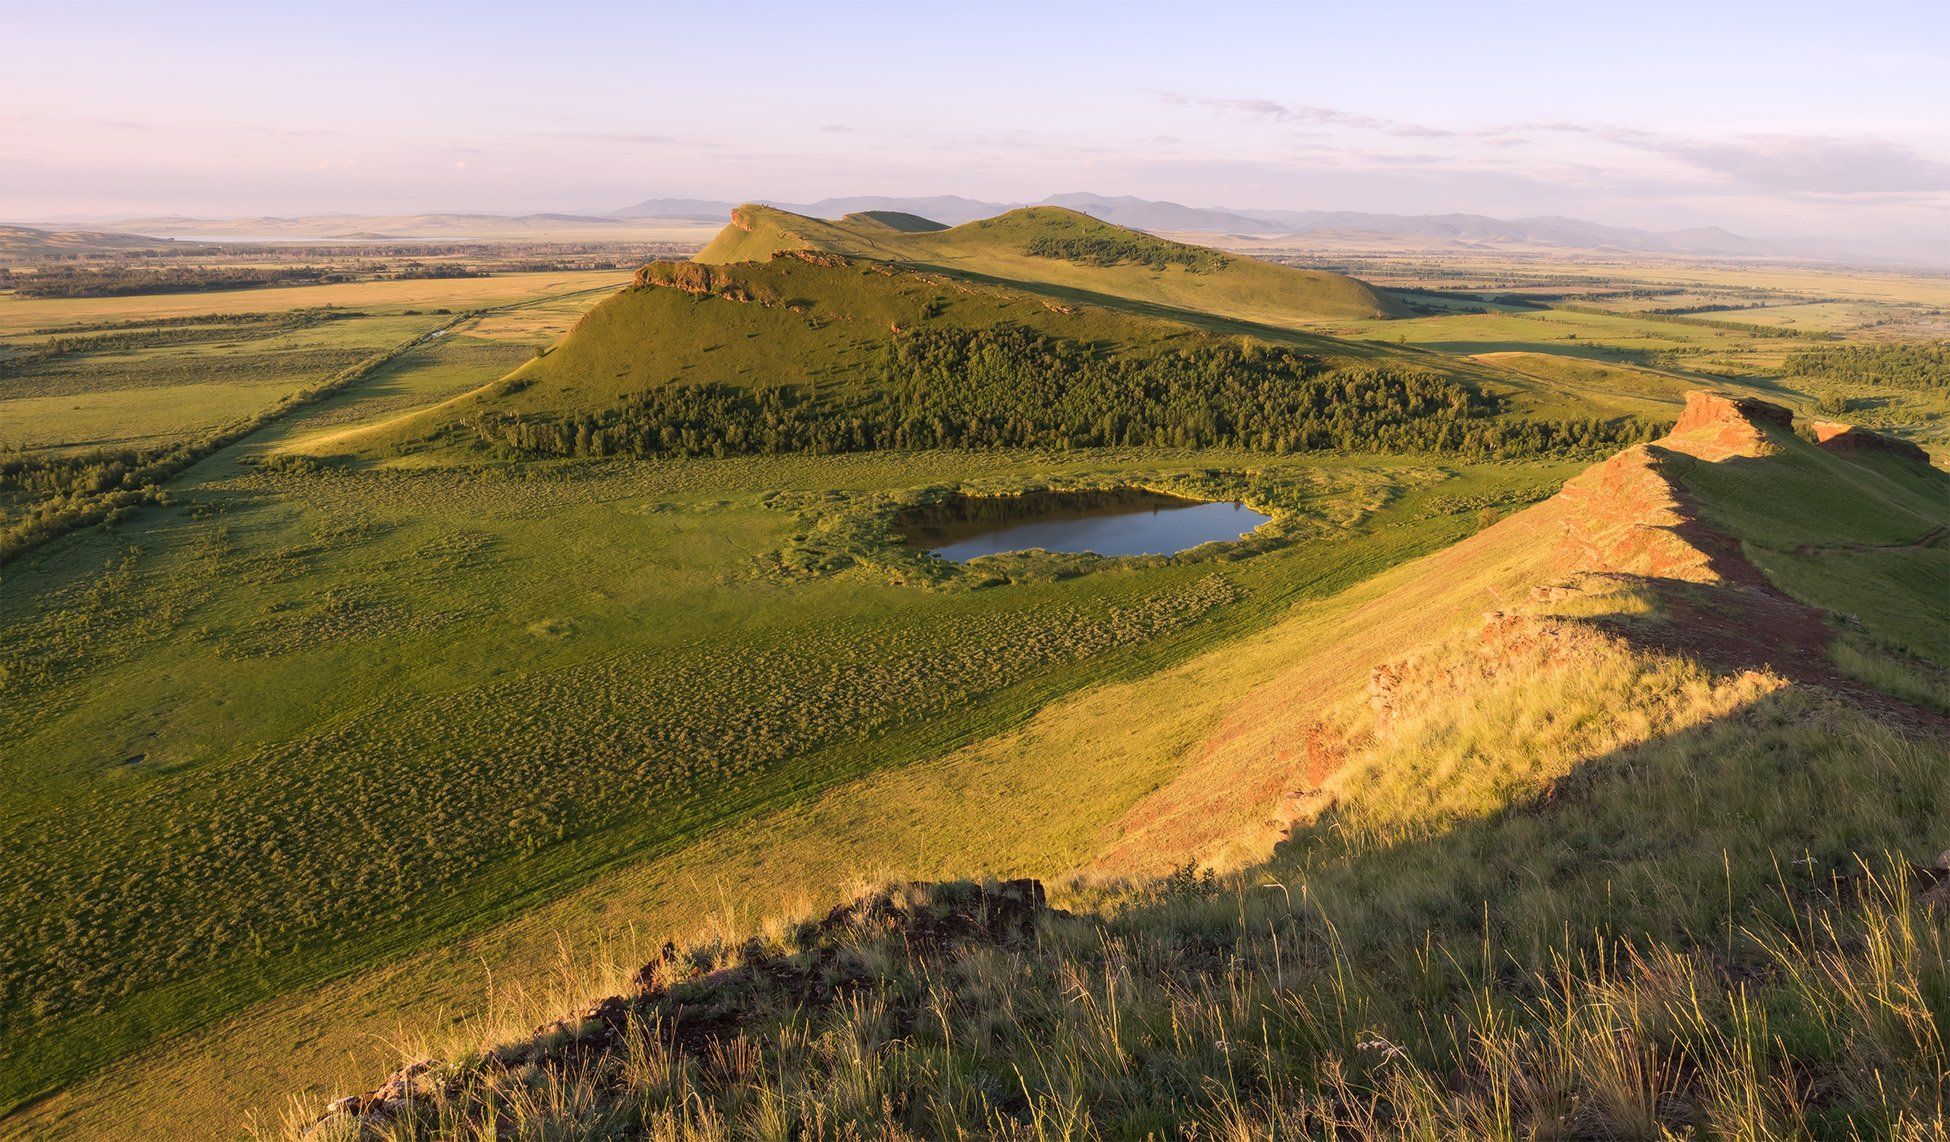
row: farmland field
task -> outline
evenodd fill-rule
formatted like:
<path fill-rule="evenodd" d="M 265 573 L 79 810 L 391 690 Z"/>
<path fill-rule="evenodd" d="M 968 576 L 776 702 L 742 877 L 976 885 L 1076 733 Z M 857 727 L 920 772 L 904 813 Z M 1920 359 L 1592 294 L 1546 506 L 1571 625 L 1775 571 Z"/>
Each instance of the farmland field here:
<path fill-rule="evenodd" d="M 193 438 L 255 413 L 366 358 L 440 330 L 455 312 L 495 309 L 487 338 L 466 327 L 451 332 L 455 342 L 494 341 L 475 352 L 449 349 L 438 363 L 396 363 L 388 391 L 418 394 L 430 383 L 427 372 L 485 383 L 558 333 L 578 305 L 585 306 L 620 280 L 616 274 L 594 272 L 430 281 L 364 283 L 141 298 L 0 299 L 0 344 L 8 353 L 0 380 L 0 449 L 38 451 L 150 445 Z M 64 343 L 60 354 L 35 357 L 33 349 L 51 342 Z"/>

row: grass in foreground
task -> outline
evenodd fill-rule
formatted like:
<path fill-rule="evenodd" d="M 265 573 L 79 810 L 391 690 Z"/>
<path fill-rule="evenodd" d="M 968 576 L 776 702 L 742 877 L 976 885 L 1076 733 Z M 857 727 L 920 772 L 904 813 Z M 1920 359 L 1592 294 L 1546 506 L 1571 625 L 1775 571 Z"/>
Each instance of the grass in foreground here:
<path fill-rule="evenodd" d="M 1666 696 L 1679 719 L 1668 731 L 1589 759 L 1545 782 L 1561 731 L 1533 719 L 1504 752 L 1546 763 L 1513 781 L 1456 751 L 1445 777 L 1477 802 L 1404 816 L 1394 781 L 1350 781 L 1331 814 L 1302 829 L 1274 862 L 1233 878 L 1182 874 L 1124 888 L 1075 886 L 1031 939 L 970 939 L 944 946 L 916 936 L 967 905 L 965 888 L 894 896 L 922 920 L 827 929 L 791 926 L 680 950 L 656 963 L 622 1033 L 576 1018 L 424 1076 L 404 1118 L 377 1121 L 362 1137 L 736 1137 L 801 1133 L 839 1137 L 1647 1137 L 1691 1132 L 1728 1137 L 1938 1137 L 1945 1128 L 1950 955 L 1943 912 L 1912 897 L 1903 865 L 1945 834 L 1944 750 L 1900 738 L 1811 694 L 1709 680 L 1683 663 L 1610 659 L 1615 686 Z M 1488 728 L 1537 697 L 1510 693 L 1470 712 Z M 1381 749 L 1406 760 L 1433 740 L 1418 730 Z M 1585 676 L 1563 672 L 1544 687 L 1560 697 Z"/>

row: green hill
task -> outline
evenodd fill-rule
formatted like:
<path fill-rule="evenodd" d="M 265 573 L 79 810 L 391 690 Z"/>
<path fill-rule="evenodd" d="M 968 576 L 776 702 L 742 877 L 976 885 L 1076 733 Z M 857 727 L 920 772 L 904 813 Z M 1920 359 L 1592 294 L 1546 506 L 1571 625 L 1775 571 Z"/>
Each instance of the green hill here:
<path fill-rule="evenodd" d="M 910 213 L 895 211 L 862 211 L 842 217 L 842 223 L 860 226 L 878 226 L 904 233 L 919 233 L 934 232 L 948 229 L 947 225 Z"/>
<path fill-rule="evenodd" d="M 1648 422 L 1626 418 L 1513 419 L 1480 388 L 1479 366 L 1392 347 L 1110 302 L 1061 300 L 1049 290 L 801 245 L 751 262 L 654 262 L 639 270 L 633 286 L 592 309 L 563 341 L 493 385 L 397 420 L 293 443 L 292 450 L 321 455 L 456 444 L 519 456 L 836 452 L 929 447 L 1231 446 L 1273 452 L 1344 448 L 1522 455 L 1570 446 L 1601 447 L 1643 438 Z M 855 223 L 844 243 L 826 223 L 813 229 L 822 244 L 860 249 L 859 234 L 900 242 L 938 237 Z M 1208 269 L 1171 265 L 1165 276 L 1227 273 L 1223 254 L 1173 246 Z M 767 247 L 786 241 L 761 222 L 726 231 L 734 244 L 763 235 Z M 1079 272 L 1118 273 L 1129 267 L 1076 267 Z"/>
<path fill-rule="evenodd" d="M 1071 301 L 1092 299 L 1284 326 L 1296 326 L 1327 319 L 1403 316 L 1407 311 L 1400 303 L 1363 282 L 1341 274 L 1295 268 L 1157 238 L 1060 207 L 1031 207 L 951 228 L 890 221 L 880 214 L 852 215 L 833 223 L 758 205 L 743 205 L 734 212 L 731 224 L 695 258 L 710 265 L 763 260 L 778 251 L 812 249 L 936 269 L 979 280 L 1003 281 Z"/>

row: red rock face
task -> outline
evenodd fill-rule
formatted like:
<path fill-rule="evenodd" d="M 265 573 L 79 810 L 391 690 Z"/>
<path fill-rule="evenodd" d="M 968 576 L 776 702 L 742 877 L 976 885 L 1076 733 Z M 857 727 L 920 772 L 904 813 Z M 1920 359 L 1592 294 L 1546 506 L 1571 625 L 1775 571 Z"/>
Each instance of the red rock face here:
<path fill-rule="evenodd" d="M 1919 446 L 1911 442 L 1838 422 L 1815 421 L 1810 425 L 1814 429 L 1817 444 L 1827 450 L 1840 453 L 1863 451 L 1875 451 L 1888 453 L 1920 463 L 1929 464 L 1928 454 Z"/>
<path fill-rule="evenodd" d="M 1767 434 L 1773 430 L 1792 431 L 1793 415 L 1790 409 L 1752 398 L 1738 398 L 1717 392 L 1694 391 L 1687 394 L 1687 403 L 1671 434 L 1659 443 L 1670 449 L 1715 462 L 1737 456 L 1762 456 L 1773 450 Z"/>

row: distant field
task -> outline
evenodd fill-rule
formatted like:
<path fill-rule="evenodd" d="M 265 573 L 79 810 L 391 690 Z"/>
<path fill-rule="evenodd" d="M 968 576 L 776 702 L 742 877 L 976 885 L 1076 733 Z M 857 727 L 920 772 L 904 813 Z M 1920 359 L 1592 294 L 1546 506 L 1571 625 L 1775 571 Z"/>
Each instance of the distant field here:
<path fill-rule="evenodd" d="M 98 298 L 42 299 L 0 295 L 0 337 L 77 325 L 96 327 L 120 321 L 332 307 L 361 311 L 445 308 L 461 310 L 507 305 L 543 295 L 614 288 L 629 280 L 629 273 L 616 271 L 572 271 L 547 273 L 515 273 L 478 278 L 424 279 L 229 291 Z"/>
<path fill-rule="evenodd" d="M 1686 326 L 1641 316 L 1595 314 L 1547 310 L 1504 309 L 1482 314 L 1461 314 L 1331 326 L 1326 331 L 1352 336 L 1393 341 L 1467 355 L 1494 352 L 1552 352 L 1615 360 L 1639 352 L 1744 345 L 1742 333 Z"/>
<path fill-rule="evenodd" d="M 621 280 L 616 273 L 604 271 L 246 290 L 123 298 L 23 299 L 0 295 L 0 404 L 0 449 L 37 452 L 145 446 L 192 440 L 250 416 L 367 358 L 423 336 L 447 323 L 455 310 L 494 309 L 386 369 L 384 376 L 303 419 L 318 426 L 402 411 L 492 381 L 550 342 Z M 61 340 L 83 344 L 58 356 L 36 357 L 37 348 Z M 211 323 L 208 317 L 236 315 L 234 324 Z"/>
<path fill-rule="evenodd" d="M 368 357 L 430 332 L 447 319 L 427 315 L 350 317 L 282 329 L 274 322 L 233 326 L 179 325 L 134 331 L 166 342 L 157 346 L 70 352 L 48 360 L 9 362 L 0 376 L 0 449 L 61 450 L 151 445 L 195 438 L 253 414 Z M 8 350 L 30 349 L 42 339 L 24 335 L 6 341 Z"/>

